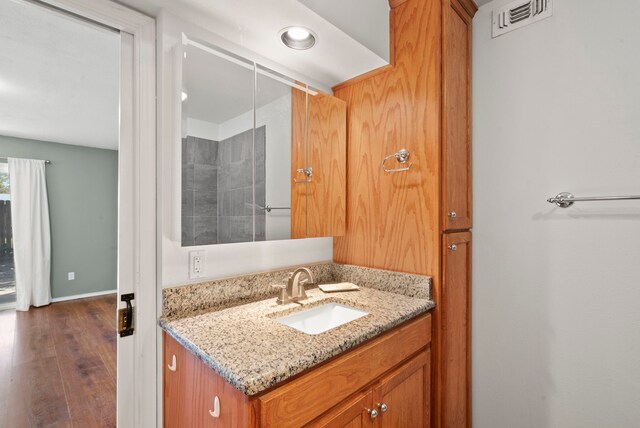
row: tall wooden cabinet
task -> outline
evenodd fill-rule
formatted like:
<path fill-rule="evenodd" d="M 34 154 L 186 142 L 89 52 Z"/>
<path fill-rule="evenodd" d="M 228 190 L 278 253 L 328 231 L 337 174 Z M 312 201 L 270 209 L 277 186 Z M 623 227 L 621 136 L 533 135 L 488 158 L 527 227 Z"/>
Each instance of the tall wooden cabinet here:
<path fill-rule="evenodd" d="M 431 421 L 433 427 L 466 428 L 471 427 L 470 372 L 471 293 L 470 270 L 470 250 L 472 219 L 471 167 L 471 54 L 472 20 L 477 8 L 472 0 L 390 0 L 391 50 L 392 64 L 334 87 L 334 95 L 347 103 L 347 215 L 345 236 L 334 239 L 334 261 L 391 270 L 429 275 L 433 277 L 433 298 L 437 305 L 434 312 Z M 411 169 L 400 173 L 387 173 L 381 170 L 381 159 L 404 148 L 410 151 Z"/>
<path fill-rule="evenodd" d="M 443 62 L 442 133 L 442 161 L 441 224 L 442 232 L 439 310 L 438 373 L 439 377 L 435 383 L 438 420 L 436 425 L 445 428 L 466 428 L 471 426 L 471 244 L 472 210 L 471 139 L 471 74 L 472 18 L 476 10 L 475 4 L 470 0 L 443 0 L 443 39 L 442 48 Z"/>

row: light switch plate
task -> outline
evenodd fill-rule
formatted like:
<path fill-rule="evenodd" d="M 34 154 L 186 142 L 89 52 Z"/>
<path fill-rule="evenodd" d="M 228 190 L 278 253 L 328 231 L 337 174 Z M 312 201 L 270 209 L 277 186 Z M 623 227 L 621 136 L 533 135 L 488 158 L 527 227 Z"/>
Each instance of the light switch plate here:
<path fill-rule="evenodd" d="M 206 259 L 204 251 L 190 251 L 189 254 L 189 278 L 194 279 L 201 278 L 205 276 L 206 266 Z"/>
<path fill-rule="evenodd" d="M 71 281 L 75 280 L 75 272 L 68 272 L 68 280 Z"/>

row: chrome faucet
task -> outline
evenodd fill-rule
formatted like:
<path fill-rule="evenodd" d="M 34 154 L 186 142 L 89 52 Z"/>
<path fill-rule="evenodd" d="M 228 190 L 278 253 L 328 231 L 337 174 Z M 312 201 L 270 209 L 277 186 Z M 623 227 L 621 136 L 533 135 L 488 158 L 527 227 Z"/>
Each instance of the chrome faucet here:
<path fill-rule="evenodd" d="M 314 284 L 315 282 L 312 272 L 308 268 L 302 267 L 297 269 L 293 272 L 289 273 L 285 279 L 287 285 L 276 285 L 272 287 L 281 289 L 277 301 L 278 304 L 287 304 L 292 302 L 296 302 L 307 299 L 308 297 L 305 290 L 305 284 Z M 305 278 L 300 279 L 301 276 L 305 276 Z"/>

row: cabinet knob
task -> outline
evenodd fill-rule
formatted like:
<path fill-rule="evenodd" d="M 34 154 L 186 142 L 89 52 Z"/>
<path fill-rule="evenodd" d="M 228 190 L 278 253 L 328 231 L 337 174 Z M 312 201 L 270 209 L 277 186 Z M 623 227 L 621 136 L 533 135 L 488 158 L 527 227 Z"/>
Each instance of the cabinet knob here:
<path fill-rule="evenodd" d="M 176 357 L 176 356 L 174 353 L 172 356 L 172 363 L 169 365 L 167 365 L 167 368 L 171 371 L 175 372 L 177 368 Z"/>
<path fill-rule="evenodd" d="M 452 251 L 457 251 L 458 247 L 456 244 L 452 244 L 447 247 Z"/>
<path fill-rule="evenodd" d="M 374 409 L 367 409 L 368 412 L 372 420 L 378 416 L 378 411 Z"/>
<path fill-rule="evenodd" d="M 448 213 L 448 216 L 451 218 L 455 218 L 457 217 L 457 213 L 454 211 L 452 211 Z"/>
<path fill-rule="evenodd" d="M 381 413 L 385 413 L 388 409 L 388 405 L 387 407 L 386 403 L 378 403 L 378 406 L 381 412 Z"/>
<path fill-rule="evenodd" d="M 218 397 L 219 396 L 215 396 L 214 401 L 214 410 L 209 410 L 209 414 L 214 418 L 219 418 L 220 416 L 220 401 Z"/>

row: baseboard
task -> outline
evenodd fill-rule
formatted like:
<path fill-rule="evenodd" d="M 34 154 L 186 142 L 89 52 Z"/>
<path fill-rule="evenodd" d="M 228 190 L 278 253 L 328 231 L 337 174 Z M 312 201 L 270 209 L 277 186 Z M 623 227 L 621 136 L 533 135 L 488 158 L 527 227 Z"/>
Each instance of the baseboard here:
<path fill-rule="evenodd" d="M 60 297 L 56 298 L 52 298 L 51 302 L 53 303 L 66 301 L 87 298 L 101 296 L 106 295 L 113 294 L 117 293 L 117 290 L 108 290 L 102 291 L 82 294 Z"/>
<path fill-rule="evenodd" d="M 1 304 L 0 307 L 0 311 L 8 310 L 12 310 L 15 309 L 16 305 L 15 301 L 10 303 Z"/>

